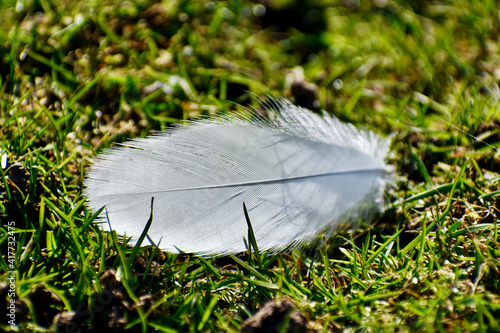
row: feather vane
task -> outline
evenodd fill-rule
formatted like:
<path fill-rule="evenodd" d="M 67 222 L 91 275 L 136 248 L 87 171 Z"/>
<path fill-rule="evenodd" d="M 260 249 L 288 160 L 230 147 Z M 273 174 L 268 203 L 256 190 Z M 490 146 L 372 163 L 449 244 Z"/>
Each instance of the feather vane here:
<path fill-rule="evenodd" d="M 151 240 L 168 252 L 182 252 L 209 255 L 236 253 L 246 250 L 244 239 L 248 234 L 243 208 L 246 204 L 259 249 L 277 251 L 308 242 L 324 231 L 336 231 L 345 221 L 369 211 L 382 209 L 382 194 L 389 175 L 384 160 L 390 139 L 383 139 L 372 132 L 358 129 L 324 113 L 322 117 L 306 109 L 295 106 L 284 99 L 271 99 L 266 106 L 272 120 L 253 115 L 248 119 L 241 115 L 199 120 L 180 126 L 170 133 L 164 133 L 144 139 L 133 140 L 100 156 L 90 169 L 84 184 L 89 207 L 94 211 L 106 206 L 110 224 L 118 233 L 132 238 L 132 243 L 140 236 L 149 218 L 151 197 L 155 197 L 153 221 L 148 233 Z"/>

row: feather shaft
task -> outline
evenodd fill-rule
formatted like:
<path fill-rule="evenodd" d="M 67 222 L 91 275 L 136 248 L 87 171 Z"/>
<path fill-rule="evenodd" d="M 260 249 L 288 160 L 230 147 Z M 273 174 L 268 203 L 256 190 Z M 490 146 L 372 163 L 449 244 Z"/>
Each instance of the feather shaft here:
<path fill-rule="evenodd" d="M 224 184 L 193 187 L 177 188 L 161 190 L 154 191 L 140 192 L 123 193 L 120 195 L 129 195 L 144 194 L 153 195 L 157 193 L 174 192 L 187 191 L 194 190 L 211 189 L 231 187 L 245 186 L 260 185 L 268 183 L 277 183 L 298 180 L 310 178 L 322 177 L 347 174 L 369 172 L 384 172 L 386 168 L 373 168 L 369 169 L 360 169 L 340 171 L 326 173 L 307 175 L 290 177 L 275 179 L 260 180 L 256 181 L 251 181 L 239 183 L 230 183 Z M 113 193 L 108 195 L 114 195 Z"/>

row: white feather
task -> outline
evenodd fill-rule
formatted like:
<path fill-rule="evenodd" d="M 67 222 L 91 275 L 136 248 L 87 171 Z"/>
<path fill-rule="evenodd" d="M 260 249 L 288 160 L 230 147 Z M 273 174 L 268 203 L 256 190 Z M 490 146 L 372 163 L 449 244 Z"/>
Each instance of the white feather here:
<path fill-rule="evenodd" d="M 272 121 L 254 115 L 248 119 L 241 115 L 195 121 L 178 127 L 174 131 L 143 139 L 138 139 L 104 153 L 90 169 L 84 185 L 90 208 L 95 211 L 105 206 L 112 229 L 135 240 L 140 236 L 149 218 L 151 197 L 155 197 L 153 219 L 148 236 L 165 251 L 209 255 L 234 253 L 246 250 L 244 241 L 249 233 L 243 210 L 243 202 L 246 206 L 260 250 L 278 251 L 310 241 L 325 230 L 335 231 L 347 220 L 364 212 L 382 209 L 382 197 L 387 177 L 387 167 L 384 161 L 389 142 L 368 131 L 359 130 L 324 113 L 322 117 L 287 101 L 271 99 L 266 106 Z"/>

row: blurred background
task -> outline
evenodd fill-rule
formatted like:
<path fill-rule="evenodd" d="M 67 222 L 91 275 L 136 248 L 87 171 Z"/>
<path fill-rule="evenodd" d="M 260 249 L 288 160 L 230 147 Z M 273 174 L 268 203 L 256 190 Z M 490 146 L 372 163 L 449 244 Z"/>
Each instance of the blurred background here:
<path fill-rule="evenodd" d="M 64 115 L 72 111 L 81 118 L 78 123 L 82 130 L 74 134 L 88 143 L 107 126 L 116 127 L 109 139 L 120 140 L 122 134 L 138 136 L 152 130 L 158 130 L 179 119 L 192 118 L 200 114 L 212 114 L 234 107 L 229 101 L 243 105 L 255 104 L 250 95 L 268 93 L 289 98 L 293 102 L 314 110 L 323 109 L 351 122 L 375 125 L 386 134 L 396 129 L 396 119 L 419 122 L 420 105 L 425 105 L 429 112 L 452 113 L 458 95 L 474 84 L 474 92 L 467 92 L 464 99 L 479 93 L 498 95 L 496 84 L 500 78 L 498 6 L 497 1 L 462 1 L 446 2 L 374 0 L 312 1 L 275 0 L 249 1 L 89 1 L 5 1 L 1 3 L 0 73 L 4 110 L 7 101 L 20 100 L 29 89 L 44 107 Z M 473 130 L 480 124 L 465 124 Z M 26 98 L 21 103 L 32 104 Z M 408 113 L 401 118 L 400 112 Z"/>

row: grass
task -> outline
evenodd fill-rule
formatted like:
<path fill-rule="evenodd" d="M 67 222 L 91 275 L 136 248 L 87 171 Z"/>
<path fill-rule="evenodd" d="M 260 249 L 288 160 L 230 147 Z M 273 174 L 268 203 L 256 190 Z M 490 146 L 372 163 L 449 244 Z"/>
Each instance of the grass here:
<path fill-rule="evenodd" d="M 2 330 L 29 332 L 92 332 L 104 327 L 112 331 L 148 332 L 205 331 L 240 331 L 245 321 L 268 301 L 289 298 L 307 319 L 309 331 L 403 331 L 487 332 L 500 330 L 499 161 L 500 130 L 499 101 L 500 60 L 498 18 L 499 7 L 496 1 L 419 2 L 391 1 L 358 2 L 316 1 L 307 4 L 291 1 L 269 1 L 264 14 L 262 6 L 248 1 L 114 1 L 5 1 L 0 4 L 0 154 L 9 164 L 0 168 L 1 249 L 0 272 L 3 282 L 15 281 L 15 327 L 2 320 Z M 131 137 L 142 137 L 193 117 L 233 111 L 236 103 L 258 107 L 250 92 L 260 96 L 264 93 L 286 96 L 296 103 L 315 110 L 323 109 L 341 119 L 386 135 L 395 133 L 388 162 L 395 166 L 395 183 L 388 193 L 389 206 L 375 221 L 363 221 L 360 230 L 335 236 L 305 249 L 274 255 L 259 253 L 208 259 L 164 253 L 149 247 L 129 247 L 114 234 L 101 231 L 91 222 L 96 218 L 86 208 L 81 186 L 88 166 L 99 152 Z M 1 284 L 1 308 L 8 310 L 11 289 Z"/>

